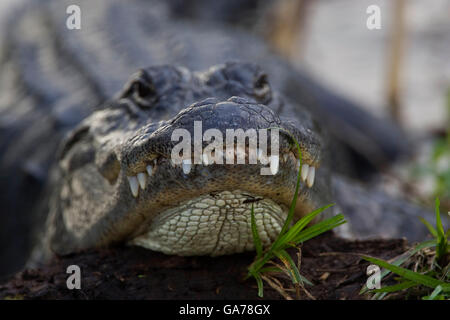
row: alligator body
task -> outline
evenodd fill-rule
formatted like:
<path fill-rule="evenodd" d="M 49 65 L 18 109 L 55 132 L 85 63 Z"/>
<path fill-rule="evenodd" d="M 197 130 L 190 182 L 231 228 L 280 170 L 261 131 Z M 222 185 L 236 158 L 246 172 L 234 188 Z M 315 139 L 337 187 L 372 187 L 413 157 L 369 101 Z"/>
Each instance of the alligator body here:
<path fill-rule="evenodd" d="M 279 230 L 294 192 L 299 156 L 287 135 L 280 135 L 280 161 L 276 175 L 260 175 L 261 165 L 230 165 L 211 164 L 211 158 L 202 158 L 200 163 L 173 164 L 169 158 L 176 143 L 170 139 L 174 129 L 184 129 L 192 133 L 194 121 L 202 121 L 203 130 L 214 128 L 225 135 L 227 129 L 269 129 L 275 126 L 292 133 L 300 143 L 304 168 L 297 210 L 297 218 L 312 209 L 336 200 L 341 207 L 355 211 L 371 208 L 374 212 L 364 214 L 384 221 L 391 201 L 388 196 L 377 200 L 388 204 L 382 207 L 371 206 L 371 192 L 339 177 L 343 175 L 350 179 L 365 177 L 367 172 L 387 165 L 406 152 L 405 138 L 394 126 L 376 119 L 345 99 L 326 90 L 304 73 L 295 70 L 268 50 L 261 40 L 238 29 L 234 30 L 208 21 L 177 21 L 163 1 L 63 1 L 33 2 L 14 13 L 2 35 L 1 65 L 0 146 L 1 155 L 0 182 L 2 213 L 0 261 L 12 261 L 1 266 L 0 273 L 14 270 L 22 266 L 35 240 L 31 235 L 36 226 L 45 224 L 44 247 L 60 253 L 125 241 L 172 254 L 190 255 L 197 254 L 220 255 L 252 249 L 249 208 L 254 205 L 258 224 L 265 244 L 273 240 Z M 79 4 L 82 11 L 82 30 L 67 30 L 65 9 L 71 4 Z M 360 194 L 361 203 L 353 203 L 345 189 Z M 252 61 L 223 63 L 231 60 Z M 244 149 L 245 159 L 251 155 Z"/>

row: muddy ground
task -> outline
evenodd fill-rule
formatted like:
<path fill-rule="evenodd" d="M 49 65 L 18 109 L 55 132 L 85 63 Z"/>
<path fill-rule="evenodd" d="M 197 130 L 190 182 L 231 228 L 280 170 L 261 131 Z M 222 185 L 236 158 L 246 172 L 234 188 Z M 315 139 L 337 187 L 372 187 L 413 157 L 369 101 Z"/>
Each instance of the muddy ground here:
<path fill-rule="evenodd" d="M 256 284 L 253 279 L 243 280 L 248 266 L 254 258 L 254 253 L 240 254 L 215 258 L 205 257 L 184 257 L 170 256 L 136 247 L 123 246 L 96 251 L 92 250 L 57 258 L 48 265 L 40 269 L 23 271 L 0 282 L 0 299 L 258 299 Z M 300 299 L 367 299 L 358 294 L 367 278 L 366 271 L 368 264 L 357 255 L 361 253 L 386 259 L 391 258 L 407 250 L 408 246 L 406 239 L 351 241 L 339 238 L 330 232 L 304 244 L 302 248 L 301 273 L 315 285 L 306 287 L 309 293 L 300 292 Z M 67 266 L 77 264 L 81 269 L 81 290 L 67 290 L 66 281 L 69 276 L 66 272 Z M 280 293 L 265 284 L 264 299 L 286 299 Z M 281 276 L 280 281 L 286 289 L 290 287 L 289 282 Z M 296 293 L 289 289 L 284 292 L 295 299 Z M 296 250 L 292 250 L 291 254 L 297 261 Z"/>

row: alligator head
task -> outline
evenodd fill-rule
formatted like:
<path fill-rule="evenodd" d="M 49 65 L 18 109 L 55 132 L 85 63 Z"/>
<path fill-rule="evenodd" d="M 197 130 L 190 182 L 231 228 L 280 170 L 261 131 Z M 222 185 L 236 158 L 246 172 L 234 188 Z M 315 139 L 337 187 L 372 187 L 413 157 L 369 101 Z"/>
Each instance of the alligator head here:
<path fill-rule="evenodd" d="M 302 177 L 296 210 L 297 219 L 319 205 L 318 195 L 327 184 L 317 177 L 321 160 L 321 138 L 317 135 L 314 122 L 306 112 L 298 110 L 294 119 L 280 118 L 287 106 L 271 88 L 265 75 L 255 64 L 229 63 L 199 73 L 180 68 L 167 66 L 146 68 L 133 76 L 119 95 L 85 120 L 68 137 L 61 148 L 57 179 L 51 201 L 50 239 L 52 250 L 61 253 L 118 242 L 127 242 L 170 254 L 187 255 L 221 255 L 253 249 L 250 221 L 250 211 L 253 204 L 258 229 L 264 245 L 268 244 L 276 238 L 287 216 L 288 208 L 293 198 L 299 167 L 299 155 L 291 137 L 298 141 L 302 152 Z M 267 153 L 261 148 L 263 139 L 252 145 L 248 136 L 240 146 L 236 137 L 229 138 L 230 130 L 236 132 L 267 132 Z M 173 154 L 181 155 L 177 149 L 182 139 L 178 135 L 174 140 L 174 132 L 183 132 L 202 138 L 198 144 L 195 139 L 187 141 L 191 151 L 183 150 L 182 161 L 174 161 Z M 271 138 L 275 128 L 280 129 L 277 150 Z M 260 174 L 264 170 L 271 169 L 270 174 Z M 250 159 L 257 158 L 257 162 L 249 165 Z M 235 152 L 230 155 L 229 144 Z"/>

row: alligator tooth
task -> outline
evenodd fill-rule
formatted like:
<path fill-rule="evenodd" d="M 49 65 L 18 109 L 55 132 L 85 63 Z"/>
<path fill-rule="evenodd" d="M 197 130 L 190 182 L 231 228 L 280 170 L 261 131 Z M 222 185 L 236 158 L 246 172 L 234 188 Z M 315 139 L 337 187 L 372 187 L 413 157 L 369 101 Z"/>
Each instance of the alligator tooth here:
<path fill-rule="evenodd" d="M 130 185 L 130 187 L 133 197 L 137 197 L 138 196 L 139 186 L 138 181 L 136 177 L 137 176 L 129 176 L 127 177 Z"/>
<path fill-rule="evenodd" d="M 301 178 L 303 181 L 307 181 L 306 180 L 308 176 L 309 170 L 309 165 L 304 163 L 302 166 L 301 173 Z"/>
<path fill-rule="evenodd" d="M 146 169 L 149 176 L 151 176 L 152 175 L 153 167 L 152 165 L 147 165 Z"/>
<path fill-rule="evenodd" d="M 138 173 L 137 176 L 138 181 L 140 186 L 144 191 L 146 187 L 147 177 L 146 173 Z"/>
<path fill-rule="evenodd" d="M 307 180 L 307 186 L 311 188 L 313 186 L 315 177 L 315 167 L 311 166 L 309 169 Z"/>
<path fill-rule="evenodd" d="M 189 159 L 186 159 L 182 160 L 182 169 L 184 174 L 189 174 L 191 170 L 192 165 L 191 164 L 191 160 Z"/>
<path fill-rule="evenodd" d="M 272 155 L 271 157 L 270 155 L 270 169 L 272 174 L 275 175 L 277 174 L 279 167 L 279 156 Z"/>
<path fill-rule="evenodd" d="M 283 154 L 283 158 L 284 162 L 287 162 L 288 160 L 289 155 L 287 154 Z"/>

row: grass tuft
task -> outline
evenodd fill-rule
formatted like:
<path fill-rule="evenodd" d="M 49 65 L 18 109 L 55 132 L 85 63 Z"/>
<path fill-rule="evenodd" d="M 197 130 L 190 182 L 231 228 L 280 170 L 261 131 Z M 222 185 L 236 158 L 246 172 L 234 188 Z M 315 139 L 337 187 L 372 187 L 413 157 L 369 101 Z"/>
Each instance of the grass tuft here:
<path fill-rule="evenodd" d="M 263 298 L 263 279 L 286 298 L 290 298 L 279 285 L 275 285 L 272 278 L 267 275 L 270 273 L 286 273 L 296 287 L 298 298 L 300 286 L 304 290 L 307 295 L 313 298 L 305 288 L 305 284 L 309 285 L 313 285 L 310 281 L 300 274 L 299 268 L 300 260 L 297 265 L 286 250 L 291 247 L 296 247 L 302 243 L 325 232 L 337 227 L 346 222 L 342 214 L 329 218 L 309 227 L 306 226 L 322 212 L 334 204 L 330 204 L 315 210 L 299 220 L 291 227 L 297 201 L 297 197 L 300 185 L 302 162 L 302 155 L 300 147 L 297 141 L 290 133 L 285 131 L 291 138 L 294 142 L 298 151 L 300 163 L 296 184 L 294 196 L 291 202 L 287 217 L 278 236 L 268 249 L 263 251 L 261 240 L 259 236 L 255 220 L 253 203 L 251 209 L 251 228 L 253 237 L 253 241 L 256 249 L 256 257 L 252 264 L 248 267 L 248 273 L 246 278 L 254 277 L 258 287 L 258 296 Z M 282 262 L 281 266 L 272 261 L 276 257 Z M 265 267 L 269 262 L 277 267 Z"/>
<path fill-rule="evenodd" d="M 399 276 L 399 283 L 370 291 L 375 294 L 371 299 L 383 299 L 387 298 L 389 294 L 405 292 L 410 292 L 414 289 L 415 295 L 421 296 L 425 300 L 433 300 L 450 299 L 450 249 L 448 244 L 449 230 L 445 233 L 441 219 L 439 207 L 440 203 L 437 197 L 435 203 L 436 223 L 436 227 L 433 227 L 430 223 L 423 219 L 421 220 L 433 236 L 433 240 L 420 243 L 406 253 L 395 259 L 390 263 L 386 261 L 372 257 L 363 256 L 364 259 L 385 269 L 381 274 L 381 278 L 385 277 L 391 272 Z M 415 271 L 399 266 L 408 262 L 414 266 Z M 364 293 L 368 291 L 367 286 L 359 293 Z M 431 261 L 421 257 L 432 257 Z"/>

